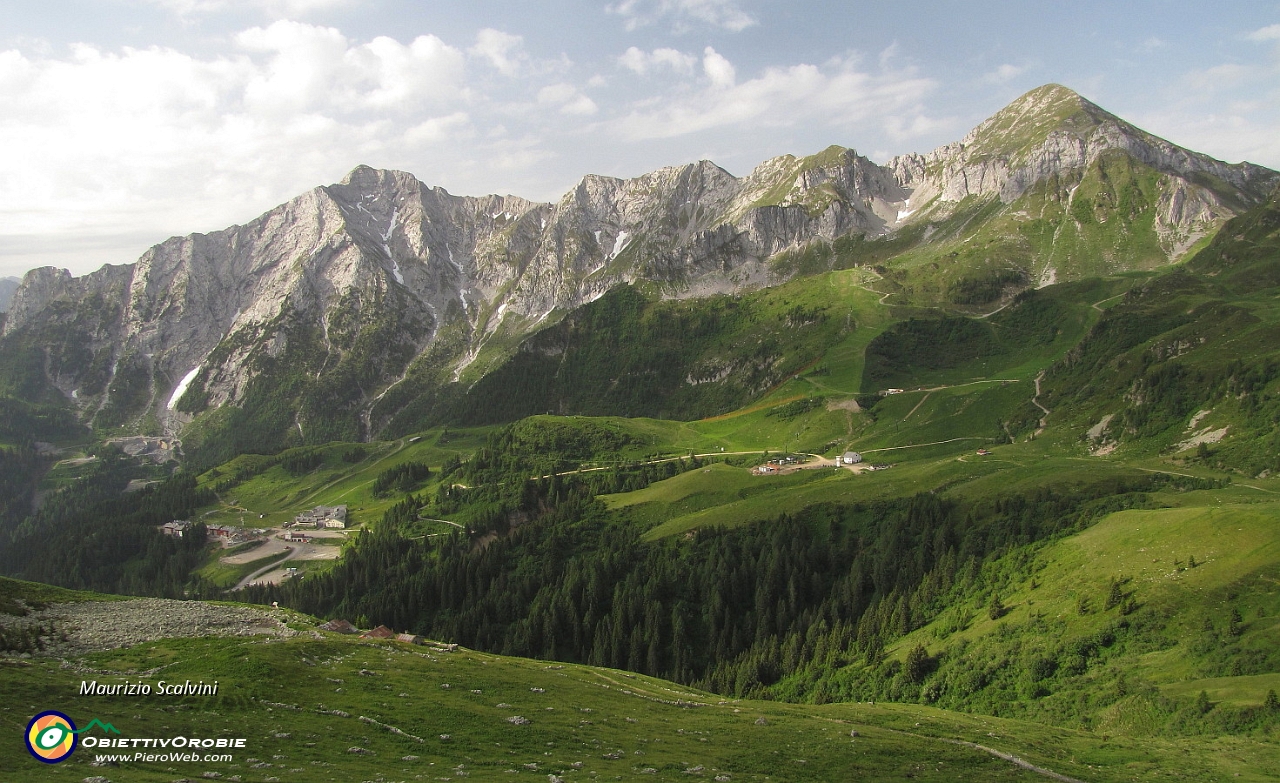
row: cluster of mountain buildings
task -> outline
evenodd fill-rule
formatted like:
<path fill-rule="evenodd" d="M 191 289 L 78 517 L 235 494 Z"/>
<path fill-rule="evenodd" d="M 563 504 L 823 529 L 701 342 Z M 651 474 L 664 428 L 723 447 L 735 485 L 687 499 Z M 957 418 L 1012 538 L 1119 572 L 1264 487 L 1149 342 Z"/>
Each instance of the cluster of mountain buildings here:
<path fill-rule="evenodd" d="M 228 525 L 215 525 L 206 525 L 207 536 L 209 540 L 219 540 L 234 543 L 241 543 L 259 538 L 268 532 L 264 529 L 250 528 Z M 184 538 L 191 529 L 195 526 L 194 522 L 187 520 L 173 520 L 160 526 L 160 531 L 166 535 L 178 538 Z"/>
<path fill-rule="evenodd" d="M 343 529 L 347 528 L 348 508 L 345 504 L 335 506 L 318 506 L 311 510 L 302 512 L 282 526 L 286 529 L 302 526 L 318 529 Z M 268 533 L 267 529 L 247 528 L 238 526 L 214 524 L 206 526 L 209 539 L 239 543 L 262 537 Z M 196 524 L 188 520 L 174 520 L 160 526 L 160 531 L 166 535 L 182 539 Z M 310 541 L 310 537 L 300 532 L 290 531 L 281 537 L 285 540 L 305 543 Z"/>
<path fill-rule="evenodd" d="M 317 529 L 345 529 L 347 525 L 348 509 L 347 505 L 327 506 L 320 505 L 311 510 L 300 513 L 290 522 L 286 522 L 282 527 L 308 526 Z"/>

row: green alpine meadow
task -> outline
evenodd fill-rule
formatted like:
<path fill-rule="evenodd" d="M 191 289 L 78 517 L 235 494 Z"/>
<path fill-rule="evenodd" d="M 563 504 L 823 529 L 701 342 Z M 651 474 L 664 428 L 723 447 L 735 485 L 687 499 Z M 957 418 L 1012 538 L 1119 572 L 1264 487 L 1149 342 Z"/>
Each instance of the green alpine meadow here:
<path fill-rule="evenodd" d="M 739 178 L 707 160 L 627 179 L 589 175 L 554 204 L 508 196 L 458 197 L 403 172 L 360 167 L 241 226 L 166 240 L 136 262 L 77 277 L 48 266 L 26 274 L 0 322 L 0 779 L 19 782 L 543 780 L 888 781 L 1272 781 L 1280 771 L 1280 174 L 1257 164 L 1227 164 L 1149 134 L 1059 84 L 1031 90 L 953 144 L 879 164 L 847 147 L 771 159 Z M 75 750 L 51 764 L 35 718 L 54 710 L 67 722 Z"/>

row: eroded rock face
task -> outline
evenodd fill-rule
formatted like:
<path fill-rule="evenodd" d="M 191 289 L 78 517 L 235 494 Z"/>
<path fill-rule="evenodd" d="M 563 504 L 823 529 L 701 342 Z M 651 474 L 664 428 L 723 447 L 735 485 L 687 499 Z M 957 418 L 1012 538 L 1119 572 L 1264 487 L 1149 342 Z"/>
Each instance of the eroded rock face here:
<path fill-rule="evenodd" d="M 19 278 L 9 277 L 0 278 L 0 314 L 7 311 L 13 295 L 21 281 Z"/>
<path fill-rule="evenodd" d="M 62 320 L 86 337 L 93 364 L 110 367 L 109 377 L 89 385 L 77 362 L 50 362 L 51 379 L 90 416 L 105 405 L 120 362 L 151 379 L 146 408 L 174 428 L 187 420 L 174 406 L 194 381 L 212 408 L 241 399 L 262 358 L 280 356 L 297 330 L 310 327 L 336 357 L 343 349 L 331 340 L 336 308 L 345 308 L 345 318 L 367 321 L 395 302 L 413 355 L 427 349 L 446 322 L 460 327 L 466 339 L 457 359 L 460 371 L 499 327 L 518 333 L 534 328 L 552 314 L 592 301 L 619 284 L 641 280 L 661 282 L 674 292 L 730 290 L 772 282 L 760 261 L 818 237 L 828 241 L 851 230 L 881 231 L 886 223 L 868 204 L 888 205 L 902 193 L 887 172 L 848 150 L 819 165 L 791 158 L 773 160 L 743 180 L 708 162 L 667 168 L 630 180 L 588 175 L 556 204 L 535 203 L 512 196 L 459 197 L 425 185 L 407 173 L 358 167 L 340 183 L 311 190 L 247 224 L 212 233 L 172 238 L 148 250 L 135 264 L 103 269 L 81 279 L 48 267 L 30 272 L 17 292 L 4 335 Z M 387 384 L 405 369 L 402 361 L 385 368 L 377 382 Z"/>
<path fill-rule="evenodd" d="M 2 338 L 43 340 L 48 378 L 91 419 L 113 409 L 112 388 L 135 399 L 132 407 L 111 414 L 127 426 L 153 416 L 172 432 L 190 420 L 177 403 L 190 388 L 201 396 L 201 410 L 238 402 L 264 367 L 289 358 L 301 339 L 320 357 L 307 367 L 313 381 L 369 347 L 352 336 L 367 325 L 384 322 L 371 355 L 352 373 L 364 419 L 364 437 L 374 434 L 368 411 L 406 374 L 413 359 L 437 348 L 458 379 L 497 336 L 510 341 L 626 282 L 651 281 L 669 296 L 700 296 L 781 282 L 767 260 L 781 252 L 849 234 L 885 236 L 912 222 L 943 219 L 961 200 L 977 198 L 1011 203 L 1049 177 L 1069 189 L 1100 156 L 1122 153 L 1160 173 L 1161 189 L 1154 224 L 1171 259 L 1227 218 L 1263 197 L 1279 175 L 1251 164 L 1229 165 L 1177 147 L 1132 127 L 1062 87 L 1034 90 L 956 142 L 924 155 L 901 156 L 882 166 L 839 146 L 806 158 L 778 156 L 740 179 L 708 161 L 661 169 L 631 180 L 589 175 L 553 205 L 510 196 L 460 197 L 424 184 L 408 173 L 357 167 L 341 183 L 313 189 L 242 226 L 167 240 L 147 251 L 135 264 L 103 268 L 79 279 L 52 268 L 32 270 L 15 293 Z"/>
<path fill-rule="evenodd" d="M 1087 169 L 1105 155 L 1118 153 L 1161 174 L 1161 203 L 1156 216 L 1156 228 L 1172 261 L 1196 240 L 1242 209 L 1258 204 L 1280 179 L 1276 172 L 1249 163 L 1229 164 L 1175 145 L 1134 127 L 1064 87 L 1049 85 L 1030 92 L 971 131 L 963 140 L 945 145 L 929 153 L 895 157 L 886 164 L 901 185 L 910 191 L 916 219 L 944 216 L 956 203 L 968 197 L 997 198 L 1008 205 L 1028 192 L 1034 186 L 1056 176 L 1070 187 L 1079 184 Z"/>

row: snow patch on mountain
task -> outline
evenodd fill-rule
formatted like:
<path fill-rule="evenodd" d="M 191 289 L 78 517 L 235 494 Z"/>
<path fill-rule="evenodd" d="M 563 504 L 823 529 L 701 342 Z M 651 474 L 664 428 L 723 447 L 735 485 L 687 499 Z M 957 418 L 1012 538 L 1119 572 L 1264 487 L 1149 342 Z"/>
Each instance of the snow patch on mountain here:
<path fill-rule="evenodd" d="M 166 406 L 167 410 L 174 410 L 178 402 L 201 369 L 201 366 L 197 365 L 184 376 L 177 385 Z"/>

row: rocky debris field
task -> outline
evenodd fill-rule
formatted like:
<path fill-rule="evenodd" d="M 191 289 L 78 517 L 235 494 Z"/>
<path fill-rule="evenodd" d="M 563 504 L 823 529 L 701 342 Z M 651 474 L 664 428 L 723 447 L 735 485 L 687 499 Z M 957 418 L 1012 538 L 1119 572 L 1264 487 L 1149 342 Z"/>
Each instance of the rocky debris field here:
<path fill-rule="evenodd" d="M 118 601 L 52 604 L 40 609 L 30 610 L 24 617 L 0 613 L 0 633 L 6 638 L 16 638 L 25 634 L 38 633 L 40 644 L 20 650 L 10 648 L 4 654 L 63 656 L 120 648 L 162 638 L 189 637 L 266 635 L 288 637 L 298 633 L 284 624 L 285 613 L 277 610 L 217 605 L 204 602 L 147 598 Z"/>

